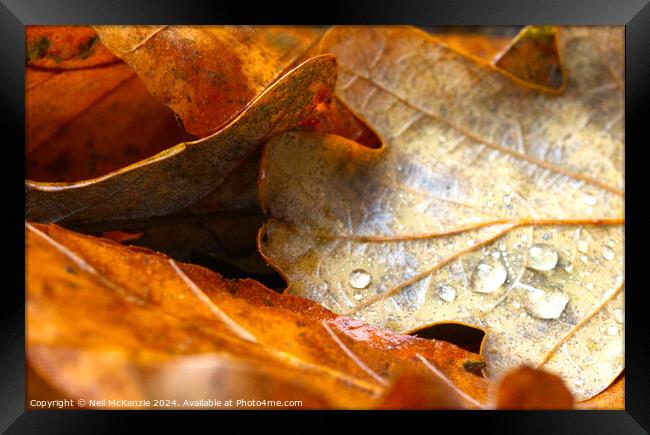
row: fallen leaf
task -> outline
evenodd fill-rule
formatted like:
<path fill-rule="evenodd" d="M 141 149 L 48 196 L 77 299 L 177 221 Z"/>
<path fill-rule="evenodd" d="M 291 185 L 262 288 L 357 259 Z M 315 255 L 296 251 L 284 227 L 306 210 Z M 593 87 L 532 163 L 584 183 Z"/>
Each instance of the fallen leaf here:
<path fill-rule="evenodd" d="M 93 45 L 96 49 L 91 56 L 81 59 L 76 55 L 72 55 L 81 43 L 98 36 L 91 28 L 76 26 L 27 26 L 26 37 L 28 46 L 43 38 L 51 42 L 50 49 L 67 58 L 56 69 L 41 65 L 39 60 L 28 61 L 26 68 L 26 175 L 28 179 L 51 182 L 84 180 L 102 175 L 153 155 L 182 141 L 193 139 L 178 124 L 172 111 L 151 96 L 133 70 L 112 55 L 108 60 L 102 53 L 109 52 L 99 41 Z"/>
<path fill-rule="evenodd" d="M 491 409 L 526 410 L 573 409 L 574 403 L 572 395 L 559 377 L 543 370 L 523 366 L 509 371 L 497 384 L 491 385 L 495 391 L 494 397 L 489 400 L 486 408 Z M 424 378 L 412 375 L 408 375 L 397 378 L 376 408 L 380 409 L 465 409 L 461 396 L 441 378 Z"/>
<path fill-rule="evenodd" d="M 577 408 L 584 409 L 613 410 L 625 410 L 625 377 L 623 372 L 608 388 L 590 399 L 577 404 Z"/>
<path fill-rule="evenodd" d="M 120 62 L 117 57 L 101 43 L 95 30 L 87 26 L 39 26 L 29 25 L 25 27 L 26 55 L 28 66 L 48 70 L 63 70 L 95 67 Z"/>
<path fill-rule="evenodd" d="M 322 33 L 321 29 L 308 27 L 240 26 L 95 26 L 103 43 L 137 72 L 146 84 L 151 94 L 169 106 L 179 115 L 188 131 L 198 137 L 204 137 L 217 131 L 229 123 L 303 55 Z"/>
<path fill-rule="evenodd" d="M 460 409 L 464 408 L 462 400 L 458 397 L 453 389 L 443 382 L 437 379 L 427 378 L 423 378 L 416 376 L 402 376 L 396 380 L 378 405 L 376 409 L 406 409 L 415 410 L 438 409 Z"/>
<path fill-rule="evenodd" d="M 499 382 L 496 401 L 496 408 L 501 409 L 531 410 L 572 409 L 574 404 L 573 396 L 559 377 L 549 373 L 529 367 L 521 367 L 506 374 Z"/>
<path fill-rule="evenodd" d="M 623 92 L 611 70 L 611 59 L 623 57 L 622 28 L 561 28 L 558 40 L 568 84 L 560 95 L 544 92 L 490 64 L 462 56 L 416 28 L 346 27 L 329 30 L 320 43 L 321 51 L 336 54 L 339 65 L 337 96 L 379 135 L 386 147 L 372 150 L 336 136 L 290 133 L 271 139 L 265 149 L 260 177 L 260 202 L 269 220 L 259 235 L 259 252 L 286 278 L 289 293 L 310 298 L 337 312 L 405 334 L 436 324 L 454 322 L 482 329 L 488 334 L 482 349 L 490 377 L 495 378 L 522 363 L 560 374 L 578 401 L 590 398 L 607 387 L 623 368 L 623 127 L 624 113 Z M 619 42 L 607 46 L 616 52 L 603 56 L 596 42 L 603 31 Z"/>
<path fill-rule="evenodd" d="M 70 398 L 84 398 L 91 407 L 90 400 L 147 400 L 160 399 L 195 400 L 202 397 L 222 397 L 230 391 L 233 399 L 277 398 L 283 388 L 285 399 L 294 391 L 312 407 L 366 408 L 375 406 L 393 380 L 400 376 L 410 374 L 444 380 L 461 399 L 463 405 L 472 408 L 481 407 L 486 398 L 487 381 L 463 369 L 464 362 L 482 360 L 479 356 L 448 343 L 395 334 L 334 314 L 315 303 L 299 297 L 278 294 L 251 280 L 229 281 L 201 267 L 176 262 L 164 255 L 69 231 L 57 226 L 27 223 L 26 228 L 27 275 L 27 364 L 40 381 Z M 113 407 L 107 402 L 99 408 Z"/>
<path fill-rule="evenodd" d="M 431 34 L 450 47 L 466 55 L 475 56 L 483 59 L 487 61 L 492 61 L 500 52 L 506 48 L 512 39 L 508 37 L 476 34 L 450 32 L 448 33 L 433 33 Z"/>
<path fill-rule="evenodd" d="M 95 225 L 94 231 L 121 229 L 119 222 L 144 220 L 178 212 L 193 206 L 200 208 L 202 203 L 210 204 L 210 208 L 214 208 L 214 198 L 222 195 L 220 187 L 236 171 L 258 152 L 261 144 L 269 137 L 326 108 L 330 92 L 333 87 L 336 74 L 336 61 L 332 55 L 322 55 L 310 59 L 288 72 L 260 95 L 226 127 L 214 134 L 198 141 L 179 144 L 151 157 L 101 177 L 76 183 L 49 183 L 26 180 L 26 219 L 44 222 L 55 222 L 68 225 Z"/>
<path fill-rule="evenodd" d="M 120 243 L 137 240 L 143 236 L 143 233 L 130 233 L 122 231 L 108 231 L 101 234 L 106 238 L 110 239 L 116 242 Z"/>
<path fill-rule="evenodd" d="M 556 26 L 527 26 L 511 42 L 492 62 L 497 67 L 524 81 L 536 89 L 556 93 L 562 92 L 566 84 L 566 75 L 562 71 L 562 64 L 558 50 L 558 30 Z"/>
<path fill-rule="evenodd" d="M 318 29 L 305 27 L 287 28 L 267 27 L 99 26 L 100 33 L 110 46 L 134 67 L 135 71 L 122 64 L 56 77 L 41 77 L 40 70 L 28 68 L 28 82 L 33 85 L 28 97 L 28 179 L 43 182 L 78 182 L 73 184 L 55 186 L 27 181 L 28 191 L 50 188 L 75 190 L 80 187 L 93 191 L 106 189 L 105 180 L 88 179 L 106 175 L 118 178 L 115 185 L 122 186 L 124 173 L 110 174 L 138 161 L 155 155 L 190 137 L 182 132 L 179 119 L 150 96 L 136 72 L 156 96 L 174 109 L 201 134 L 246 109 L 251 102 L 247 97 L 259 93 L 284 73 L 288 65 L 318 54 L 308 48 L 322 32 Z M 109 230 L 132 230 L 146 234 L 138 244 L 162 250 L 178 259 L 188 260 L 197 255 L 204 258 L 215 255 L 224 257 L 223 246 L 210 235 L 199 239 L 190 236 L 213 231 L 223 234 L 226 228 L 218 228 L 224 217 L 254 214 L 260 216 L 256 184 L 259 166 L 259 152 L 251 152 L 241 162 L 240 151 L 234 147 L 219 151 L 218 159 L 232 163 L 211 193 L 188 206 L 164 215 L 171 218 L 160 223 L 160 215 L 150 216 L 146 210 L 143 218 L 127 220 L 110 215 L 69 221 L 50 214 L 56 210 L 41 210 L 27 217 L 45 221 L 56 221 L 82 231 L 94 233 Z M 305 114 L 303 120 L 294 114 L 292 130 L 336 133 L 371 146 L 378 146 L 378 138 L 339 101 L 330 101 L 327 90 L 321 89 L 314 98 L 319 109 Z M 68 41 L 67 51 L 74 52 L 78 40 L 95 34 L 93 29 L 82 27 L 45 27 L 40 30 L 53 40 Z M 245 257 L 253 257 L 256 228 L 246 234 L 239 231 L 238 243 L 247 249 Z M 119 195 L 123 204 L 138 201 L 143 192 L 132 189 Z M 76 206 L 94 207 L 83 194 L 74 193 Z M 168 52 L 164 58 L 174 59 L 171 75 L 169 63 L 159 63 L 160 50 Z M 230 64 L 214 59 L 225 54 L 237 61 Z M 34 208 L 47 208 L 47 203 L 33 204 Z M 100 41 L 94 47 L 106 49 Z"/>

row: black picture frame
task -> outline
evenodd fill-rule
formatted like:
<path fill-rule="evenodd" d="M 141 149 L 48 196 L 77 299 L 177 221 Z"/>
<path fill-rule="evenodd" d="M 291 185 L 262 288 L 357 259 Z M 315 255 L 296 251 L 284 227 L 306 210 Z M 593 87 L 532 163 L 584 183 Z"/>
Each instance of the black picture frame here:
<path fill-rule="evenodd" d="M 205 411 L 149 412 L 91 411 L 25 411 L 25 364 L 24 195 L 24 26 L 28 24 L 389 24 L 440 25 L 508 25 L 539 24 L 624 25 L 626 37 L 626 231 L 628 235 L 626 242 L 626 402 L 624 411 L 565 411 L 551 412 L 455 411 L 417 414 L 441 429 L 448 424 L 460 427 L 470 423 L 490 432 L 493 427 L 500 433 L 589 433 L 648 433 L 650 429 L 650 346 L 643 294 L 647 292 L 644 267 L 649 263 L 644 249 L 650 239 L 641 226 L 650 223 L 650 211 L 642 210 L 645 199 L 643 166 L 647 161 L 647 108 L 650 98 L 650 0 L 493 0 L 486 2 L 463 0 L 423 1 L 358 0 L 345 2 L 330 0 L 320 7 L 317 2 L 306 2 L 302 5 L 278 3 L 159 0 L 119 0 L 88 2 L 77 0 L 0 0 L 0 43 L 2 47 L 0 87 L 2 162 L 0 166 L 3 205 L 0 209 L 0 220 L 4 242 L 0 343 L 0 429 L 10 433 L 124 433 L 143 417 L 168 425 L 168 415 L 190 417 L 195 422 L 205 419 L 214 427 L 221 424 Z M 363 417 L 375 420 L 413 418 L 407 414 L 391 413 L 362 413 Z M 325 428 L 330 418 L 322 413 L 301 412 L 302 416 Z M 281 412 L 286 424 L 299 425 L 293 412 Z M 219 418 L 226 414 L 242 417 L 243 412 L 220 412 Z"/>

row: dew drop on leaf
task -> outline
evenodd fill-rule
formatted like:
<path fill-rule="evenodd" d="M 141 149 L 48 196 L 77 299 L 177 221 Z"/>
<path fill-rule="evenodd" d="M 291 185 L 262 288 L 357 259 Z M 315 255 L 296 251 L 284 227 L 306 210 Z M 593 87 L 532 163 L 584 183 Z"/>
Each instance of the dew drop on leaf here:
<path fill-rule="evenodd" d="M 565 293 L 560 291 L 550 291 L 546 292 L 537 290 L 529 293 L 526 307 L 528 312 L 533 316 L 540 319 L 558 319 L 564 310 L 569 300 L 569 296 Z"/>
<path fill-rule="evenodd" d="M 602 255 L 605 260 L 610 261 L 614 259 L 615 257 L 615 253 L 610 247 L 606 246 L 605 246 L 602 251 Z"/>
<path fill-rule="evenodd" d="M 550 271 L 556 267 L 558 260 L 558 255 L 556 250 L 553 246 L 546 244 L 535 244 L 528 249 L 528 261 L 527 266 L 530 268 L 542 271 Z"/>
<path fill-rule="evenodd" d="M 456 296 L 456 290 L 448 284 L 443 283 L 439 286 L 438 290 L 438 294 L 441 299 L 447 302 L 452 302 L 455 300 Z"/>
<path fill-rule="evenodd" d="M 589 206 L 592 206 L 596 205 L 597 201 L 597 199 L 595 196 L 589 195 L 584 195 L 582 199 L 585 204 Z"/>
<path fill-rule="evenodd" d="M 481 293 L 492 293 L 504 283 L 507 277 L 507 271 L 501 262 L 491 257 L 489 257 L 479 263 L 474 272 L 472 279 L 472 283 L 471 287 L 473 291 Z"/>
<path fill-rule="evenodd" d="M 623 323 L 624 317 L 623 311 L 620 309 L 615 309 L 613 313 L 613 316 L 616 322 L 621 323 Z"/>
<path fill-rule="evenodd" d="M 586 241 L 582 240 L 581 240 L 577 242 L 577 248 L 579 252 L 586 253 L 588 250 L 588 244 Z"/>
<path fill-rule="evenodd" d="M 362 289 L 367 287 L 370 281 L 370 274 L 366 270 L 362 269 L 354 269 L 350 274 L 349 279 L 349 283 L 353 288 Z"/>

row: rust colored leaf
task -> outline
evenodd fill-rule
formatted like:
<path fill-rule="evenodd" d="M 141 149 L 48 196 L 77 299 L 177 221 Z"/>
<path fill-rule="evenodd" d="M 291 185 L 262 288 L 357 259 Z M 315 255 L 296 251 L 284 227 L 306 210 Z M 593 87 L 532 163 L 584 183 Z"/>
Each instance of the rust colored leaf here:
<path fill-rule="evenodd" d="M 143 236 L 143 233 L 130 233 L 122 231 L 108 231 L 101 234 L 106 238 L 110 239 L 116 242 L 120 243 L 137 240 Z"/>
<path fill-rule="evenodd" d="M 422 31 L 401 27 L 341 27 L 330 30 L 319 44 L 323 52 L 335 53 L 340 66 L 336 95 L 377 133 L 386 146 L 373 150 L 336 136 L 290 133 L 271 139 L 265 149 L 260 178 L 261 205 L 269 220 L 259 235 L 259 250 L 288 282 L 288 292 L 318 301 L 329 309 L 403 334 L 441 323 L 463 323 L 487 332 L 482 351 L 486 358 L 488 375 L 494 379 L 523 363 L 559 374 L 579 402 L 594 396 L 606 388 L 623 369 L 623 258 L 624 254 L 623 93 L 611 71 L 611 59 L 623 57 L 623 29 L 561 28 L 558 41 L 568 85 L 560 95 L 547 92 L 490 64 L 457 53 Z M 597 45 L 603 32 L 618 38 L 605 57 Z"/>
<path fill-rule="evenodd" d="M 179 144 L 147 159 L 101 177 L 76 183 L 46 183 L 27 181 L 26 215 L 29 220 L 64 223 L 68 225 L 97 225 L 96 230 L 122 229 L 118 222 L 143 220 L 166 215 L 206 203 L 218 207 L 213 201 L 223 196 L 221 188 L 224 183 L 236 182 L 229 178 L 259 152 L 259 148 L 268 138 L 325 109 L 336 74 L 336 62 L 332 55 L 323 55 L 309 59 L 286 74 L 255 99 L 246 110 L 221 131 L 197 141 Z"/>
<path fill-rule="evenodd" d="M 25 27 L 26 53 L 26 58 L 29 66 L 49 70 L 64 70 L 94 67 L 120 62 L 118 58 L 100 42 L 96 31 L 90 27 L 84 26 L 30 26 Z"/>
<path fill-rule="evenodd" d="M 49 182 L 78 181 L 103 175 L 155 154 L 181 141 L 192 139 L 177 123 L 171 110 L 151 97 L 140 80 L 128 66 L 121 63 L 91 68 L 50 72 L 42 72 L 28 66 L 26 72 L 26 139 L 27 179 Z"/>
<path fill-rule="evenodd" d="M 504 70 L 518 78 L 533 85 L 539 89 L 555 93 L 561 92 L 566 84 L 566 76 L 562 70 L 562 64 L 558 50 L 558 29 L 554 26 L 526 26 L 513 40 L 510 44 L 494 61 L 495 66 Z"/>
<path fill-rule="evenodd" d="M 525 366 L 509 371 L 497 384 L 491 385 L 496 392 L 485 407 L 491 409 L 529 410 L 574 409 L 573 397 L 560 377 L 548 372 Z M 444 378 L 422 378 L 410 375 L 406 375 L 397 379 L 379 403 L 377 409 L 465 409 L 461 395 L 447 384 Z"/>
<path fill-rule="evenodd" d="M 321 30 L 307 27 L 196 26 L 96 26 L 97 30 L 104 44 L 131 66 L 144 81 L 151 94 L 169 106 L 179 115 L 188 131 L 199 137 L 207 136 L 223 127 L 282 75 L 320 36 Z"/>
<path fill-rule="evenodd" d="M 518 409 L 523 410 L 546 409 L 572 409 L 574 404 L 573 396 L 564 383 L 560 378 L 547 372 L 529 367 L 521 367 L 506 374 L 499 383 L 496 401 L 496 408 L 501 409 Z"/>
<path fill-rule="evenodd" d="M 229 281 L 201 267 L 176 262 L 162 254 L 72 232 L 55 225 L 26 224 L 27 279 L 27 359 L 29 367 L 47 385 L 71 398 L 140 400 L 161 398 L 183 400 L 239 394 L 246 398 L 290 397 L 307 400 L 308 407 L 365 408 L 374 406 L 393 380 L 404 374 L 442 379 L 462 397 L 464 406 L 476 407 L 485 401 L 486 381 L 463 369 L 463 362 L 482 358 L 447 343 L 391 333 L 333 313 L 306 299 L 274 293 L 252 280 Z"/>

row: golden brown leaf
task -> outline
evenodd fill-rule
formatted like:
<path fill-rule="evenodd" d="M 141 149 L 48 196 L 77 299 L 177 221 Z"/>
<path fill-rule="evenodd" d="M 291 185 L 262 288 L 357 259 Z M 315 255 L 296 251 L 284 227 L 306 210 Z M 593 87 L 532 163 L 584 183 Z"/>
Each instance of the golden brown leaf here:
<path fill-rule="evenodd" d="M 504 70 L 518 78 L 532 85 L 538 89 L 554 93 L 560 93 L 566 85 L 566 76 L 562 70 L 562 64 L 558 50 L 558 29 L 554 26 L 526 26 L 513 40 L 507 48 L 503 50 L 499 56 L 495 58 L 493 62 L 495 66 Z"/>
<path fill-rule="evenodd" d="M 172 108 L 182 119 L 187 130 L 198 137 L 204 137 L 222 128 L 275 81 L 316 41 L 322 31 L 316 28 L 303 27 L 199 26 L 96 26 L 97 30 L 104 44 L 131 66 L 142 78 L 151 94 Z"/>
<path fill-rule="evenodd" d="M 609 44 L 615 52 L 603 57 L 596 36 L 611 29 L 562 28 L 559 40 L 568 83 L 561 96 L 543 92 L 486 63 L 464 57 L 423 32 L 409 28 L 348 27 L 331 29 L 321 42 L 321 50 L 336 54 L 340 67 L 336 93 L 343 102 L 380 135 L 386 147 L 373 151 L 336 136 L 287 133 L 268 142 L 261 169 L 260 194 L 263 209 L 271 218 L 259 235 L 260 251 L 288 282 L 288 291 L 320 302 L 329 309 L 400 332 L 410 332 L 433 324 L 455 322 L 483 329 L 488 334 L 483 348 L 491 378 L 524 363 L 560 374 L 579 401 L 589 398 L 606 388 L 623 368 L 623 117 L 623 93 L 611 73 L 609 59 L 622 56 L 622 29 L 613 29 L 620 44 Z"/>
<path fill-rule="evenodd" d="M 434 33 L 433 35 L 447 45 L 452 48 L 467 55 L 474 56 L 491 62 L 499 53 L 507 47 L 511 39 L 506 37 L 478 34 L 456 33 L 451 32 L 449 33 Z"/>
<path fill-rule="evenodd" d="M 182 141 L 192 139 L 178 124 L 171 110 L 150 96 L 143 84 L 131 69 L 99 42 L 97 34 L 92 28 L 83 26 L 26 26 L 27 65 L 26 70 L 26 126 L 27 178 L 43 181 L 77 181 L 99 176 L 150 156 Z"/>
<path fill-rule="evenodd" d="M 226 127 L 213 135 L 194 142 L 182 143 L 149 158 L 98 178 L 75 183 L 43 183 L 27 180 L 26 217 L 31 220 L 80 225 L 96 224 L 101 229 L 122 229 L 116 222 L 142 220 L 170 214 L 194 206 L 200 208 L 204 203 L 215 209 L 220 206 L 214 202 L 223 196 L 221 186 L 257 153 L 261 144 L 273 134 L 287 129 L 301 120 L 325 110 L 336 75 L 336 62 L 332 55 L 322 55 L 308 60 L 286 74 L 255 99 L 243 112 Z"/>
<path fill-rule="evenodd" d="M 192 139 L 176 122 L 173 112 L 149 95 L 143 84 L 128 66 L 120 62 L 95 67 L 58 71 L 43 71 L 26 66 L 26 174 L 28 179 L 50 182 L 77 181 L 100 176 L 155 154 L 182 141 Z"/>
<path fill-rule="evenodd" d="M 152 400 L 157 399 L 195 400 L 208 397 L 226 397 L 248 399 L 279 398 L 305 400 L 308 407 L 365 408 L 374 406 L 392 380 L 404 374 L 442 379 L 461 397 L 464 406 L 477 407 L 485 400 L 487 382 L 462 368 L 466 361 L 481 361 L 480 357 L 448 343 L 395 334 L 334 314 L 315 303 L 298 297 L 278 294 L 251 280 L 229 281 L 201 267 L 178 263 L 163 255 L 72 232 L 55 225 L 26 224 L 27 274 L 27 360 L 29 366 L 43 383 L 71 398 L 96 399 Z"/>

